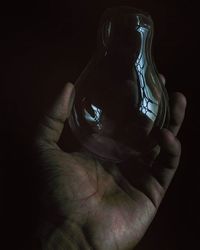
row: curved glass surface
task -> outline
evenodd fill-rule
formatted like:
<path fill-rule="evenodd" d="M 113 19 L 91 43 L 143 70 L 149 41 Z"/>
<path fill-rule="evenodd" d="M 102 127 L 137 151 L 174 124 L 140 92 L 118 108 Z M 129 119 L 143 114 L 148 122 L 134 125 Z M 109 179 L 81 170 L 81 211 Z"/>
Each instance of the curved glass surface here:
<path fill-rule="evenodd" d="M 79 140 L 83 147 L 95 154 L 98 157 L 110 161 L 120 162 L 125 160 L 132 155 L 138 152 L 142 152 L 151 148 L 155 144 L 150 139 L 148 135 L 155 126 L 160 127 L 167 126 L 169 118 L 168 99 L 166 91 L 160 80 L 153 61 L 151 53 L 151 48 L 153 33 L 153 22 L 150 16 L 143 12 L 127 7 L 117 7 L 105 11 L 102 17 L 97 35 L 97 50 L 88 65 L 77 80 L 75 85 L 76 91 L 75 101 L 69 123 L 72 130 Z"/>

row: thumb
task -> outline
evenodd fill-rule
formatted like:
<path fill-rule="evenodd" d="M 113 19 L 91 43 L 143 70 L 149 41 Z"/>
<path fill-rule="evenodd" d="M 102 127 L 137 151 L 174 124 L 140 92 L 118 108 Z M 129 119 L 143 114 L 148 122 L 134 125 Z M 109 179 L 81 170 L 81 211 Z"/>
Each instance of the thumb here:
<path fill-rule="evenodd" d="M 66 119 L 68 118 L 71 112 L 75 94 L 74 87 L 72 83 L 67 83 L 64 87 L 61 93 L 56 100 L 53 105 L 49 110 L 44 116 L 41 121 L 39 125 L 38 134 L 37 138 L 40 142 L 44 142 L 51 145 L 55 145 L 58 141 L 62 132 Z"/>

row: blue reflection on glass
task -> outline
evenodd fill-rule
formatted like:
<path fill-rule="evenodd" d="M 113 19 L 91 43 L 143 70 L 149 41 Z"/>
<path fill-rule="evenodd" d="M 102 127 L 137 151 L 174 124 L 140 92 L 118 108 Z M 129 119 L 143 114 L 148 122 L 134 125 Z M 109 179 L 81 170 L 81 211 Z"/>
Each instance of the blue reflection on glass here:
<path fill-rule="evenodd" d="M 155 121 L 157 113 L 158 113 L 158 102 L 154 97 L 151 91 L 146 82 L 146 79 L 145 74 L 147 70 L 147 60 L 145 50 L 146 41 L 149 30 L 149 28 L 147 27 L 141 26 L 140 20 L 138 16 L 138 25 L 137 30 L 140 34 L 141 38 L 141 46 L 139 54 L 137 59 L 135 63 L 135 67 L 139 80 L 141 95 L 141 101 L 139 109 L 140 111 L 153 121 Z"/>
<path fill-rule="evenodd" d="M 86 121 L 88 121 L 90 124 L 91 122 L 96 124 L 94 125 L 97 125 L 98 129 L 101 129 L 102 128 L 101 119 L 102 111 L 101 109 L 96 107 L 95 105 L 91 104 L 90 109 L 90 113 L 88 110 L 84 109 L 84 114 Z"/>

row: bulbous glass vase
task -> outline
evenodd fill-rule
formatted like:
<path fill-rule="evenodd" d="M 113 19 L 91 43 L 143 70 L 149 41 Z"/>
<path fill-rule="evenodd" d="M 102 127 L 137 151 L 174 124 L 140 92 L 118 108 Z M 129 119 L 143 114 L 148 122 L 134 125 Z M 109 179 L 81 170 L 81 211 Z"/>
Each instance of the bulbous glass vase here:
<path fill-rule="evenodd" d="M 160 128 L 168 126 L 169 118 L 169 109 L 167 92 L 161 81 L 153 60 L 152 55 L 153 22 L 148 13 L 129 7 L 115 7 L 106 10 L 103 14 L 100 23 L 97 35 L 97 49 L 91 60 L 75 83 L 75 101 L 69 121 L 70 127 L 82 146 L 96 156 L 107 161 L 116 162 L 121 162 L 126 160 L 132 155 L 150 150 L 154 145 L 154 140 L 150 139 L 150 134 L 153 128 L 158 127 Z"/>

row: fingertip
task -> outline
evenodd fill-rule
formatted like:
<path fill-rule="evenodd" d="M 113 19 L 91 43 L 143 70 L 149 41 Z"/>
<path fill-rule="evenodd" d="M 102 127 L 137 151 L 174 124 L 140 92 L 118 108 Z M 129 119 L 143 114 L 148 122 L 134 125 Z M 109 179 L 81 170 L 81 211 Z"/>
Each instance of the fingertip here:
<path fill-rule="evenodd" d="M 66 83 L 64 88 L 68 89 L 66 90 L 70 92 L 74 91 L 74 84 L 70 82 L 68 82 Z"/>
<path fill-rule="evenodd" d="M 173 142 L 175 138 L 174 134 L 169 130 L 165 128 L 164 127 L 161 131 L 161 139 L 162 141 L 166 141 L 166 140 L 170 142 Z"/>
<path fill-rule="evenodd" d="M 70 82 L 67 82 L 64 87 L 64 91 L 63 92 L 66 97 L 67 97 L 68 101 L 69 102 L 73 102 L 74 96 L 75 95 L 75 91 L 74 84 Z"/>
<path fill-rule="evenodd" d="M 183 93 L 179 92 L 174 92 L 172 95 L 172 102 L 174 102 L 178 103 L 181 108 L 184 109 L 185 109 L 185 108 L 187 105 L 187 101 L 186 97 Z"/>
<path fill-rule="evenodd" d="M 68 101 L 67 100 L 68 105 L 67 103 L 68 109 L 67 107 L 68 111 L 67 114 L 67 118 L 68 118 L 71 112 L 72 107 L 74 102 L 75 92 L 74 84 L 70 82 L 67 82 L 65 86 L 66 90 L 65 88 L 66 92 L 66 95 L 68 98 L 67 97 Z"/>
<path fill-rule="evenodd" d="M 173 132 L 169 131 L 171 130 L 166 129 L 162 129 L 161 134 L 160 140 L 160 144 L 161 148 L 165 149 L 169 153 L 173 155 L 179 155 L 181 150 L 181 144 L 179 140 L 174 136 Z"/>
<path fill-rule="evenodd" d="M 187 102 L 186 98 L 182 93 L 178 92 L 175 92 L 171 94 L 170 99 L 170 121 L 169 130 L 173 132 L 175 136 L 177 135 L 180 129 L 184 119 L 185 115 L 185 113 Z"/>
<path fill-rule="evenodd" d="M 66 84 L 67 86 L 71 86 L 73 89 L 74 85 L 72 82 L 67 82 Z"/>
<path fill-rule="evenodd" d="M 160 73 L 159 72 L 159 76 L 161 80 L 164 85 L 166 84 L 166 79 L 164 75 Z"/>

